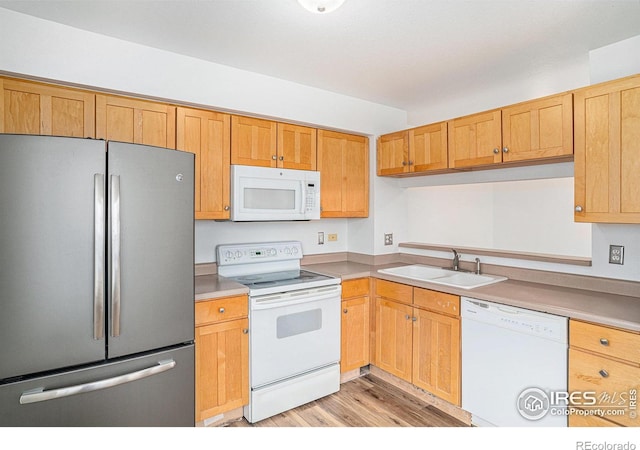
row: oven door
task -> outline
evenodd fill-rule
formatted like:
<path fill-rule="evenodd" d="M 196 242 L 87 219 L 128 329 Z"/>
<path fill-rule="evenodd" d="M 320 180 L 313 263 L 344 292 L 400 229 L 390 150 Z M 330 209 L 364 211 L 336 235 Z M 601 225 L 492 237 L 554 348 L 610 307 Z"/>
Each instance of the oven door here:
<path fill-rule="evenodd" d="M 340 318 L 341 285 L 333 285 L 324 287 L 268 295 L 251 298 L 250 321 L 250 376 L 252 390 L 256 388 L 310 371 L 340 361 Z"/>

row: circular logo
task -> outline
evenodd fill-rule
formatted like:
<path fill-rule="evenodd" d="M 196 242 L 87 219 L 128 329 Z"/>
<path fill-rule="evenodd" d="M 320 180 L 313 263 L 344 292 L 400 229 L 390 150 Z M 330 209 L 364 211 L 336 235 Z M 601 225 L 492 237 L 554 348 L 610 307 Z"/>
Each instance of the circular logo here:
<path fill-rule="evenodd" d="M 517 407 L 518 411 L 523 418 L 534 421 L 542 418 L 549 412 L 550 401 L 548 396 L 545 392 L 538 388 L 527 388 L 519 394 L 517 401 Z"/>

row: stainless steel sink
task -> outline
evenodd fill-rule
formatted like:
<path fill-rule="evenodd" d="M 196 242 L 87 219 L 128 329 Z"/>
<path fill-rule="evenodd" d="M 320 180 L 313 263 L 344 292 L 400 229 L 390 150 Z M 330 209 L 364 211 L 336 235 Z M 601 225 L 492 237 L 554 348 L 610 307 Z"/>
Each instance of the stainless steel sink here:
<path fill-rule="evenodd" d="M 409 279 L 410 279 L 438 284 L 466 289 L 471 289 L 496 283 L 507 280 L 506 277 L 484 274 L 481 275 L 467 272 L 461 272 L 430 266 L 417 264 L 377 270 L 381 273 Z"/>

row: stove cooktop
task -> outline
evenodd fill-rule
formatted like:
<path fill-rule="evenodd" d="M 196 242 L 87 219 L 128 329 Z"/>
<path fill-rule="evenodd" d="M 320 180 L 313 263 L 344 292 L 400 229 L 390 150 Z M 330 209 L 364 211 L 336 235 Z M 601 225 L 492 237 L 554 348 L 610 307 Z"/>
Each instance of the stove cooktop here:
<path fill-rule="evenodd" d="M 335 284 L 339 284 L 341 279 L 304 270 L 288 270 L 286 271 L 273 272 L 258 274 L 253 274 L 230 277 L 230 279 L 246 286 L 250 289 L 250 295 L 264 294 L 290 291 Z"/>

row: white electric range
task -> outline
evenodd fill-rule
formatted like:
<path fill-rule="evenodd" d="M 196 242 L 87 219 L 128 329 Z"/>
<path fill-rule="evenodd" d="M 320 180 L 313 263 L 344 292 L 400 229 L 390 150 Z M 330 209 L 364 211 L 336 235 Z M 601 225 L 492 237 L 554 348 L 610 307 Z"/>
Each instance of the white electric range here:
<path fill-rule="evenodd" d="M 340 325 L 341 279 L 300 269 L 300 262 L 303 255 L 301 242 L 297 241 L 285 241 L 243 244 L 221 245 L 217 246 L 218 274 L 249 287 L 250 369 L 250 403 L 244 410 L 244 416 L 251 424 L 338 391 L 340 383 Z"/>

